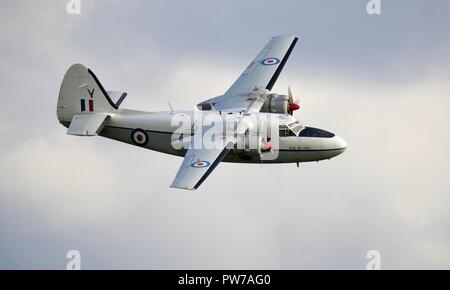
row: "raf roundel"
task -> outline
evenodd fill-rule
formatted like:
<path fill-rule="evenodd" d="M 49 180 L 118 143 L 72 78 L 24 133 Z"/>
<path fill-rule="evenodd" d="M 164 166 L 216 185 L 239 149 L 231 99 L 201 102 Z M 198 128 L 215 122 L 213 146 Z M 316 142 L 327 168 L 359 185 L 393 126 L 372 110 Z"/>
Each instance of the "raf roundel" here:
<path fill-rule="evenodd" d="M 267 58 L 265 59 L 261 62 L 264 65 L 275 65 L 281 62 L 280 61 L 278 58 Z"/>
<path fill-rule="evenodd" d="M 144 130 L 140 129 L 136 129 L 132 131 L 131 136 L 132 143 L 139 146 L 144 146 L 148 143 L 148 139 L 149 139 L 147 134 Z"/>
<path fill-rule="evenodd" d="M 192 164 L 191 163 L 191 167 L 196 168 L 203 168 L 211 166 L 209 165 L 211 164 L 207 161 L 198 161 L 196 162 Z"/>

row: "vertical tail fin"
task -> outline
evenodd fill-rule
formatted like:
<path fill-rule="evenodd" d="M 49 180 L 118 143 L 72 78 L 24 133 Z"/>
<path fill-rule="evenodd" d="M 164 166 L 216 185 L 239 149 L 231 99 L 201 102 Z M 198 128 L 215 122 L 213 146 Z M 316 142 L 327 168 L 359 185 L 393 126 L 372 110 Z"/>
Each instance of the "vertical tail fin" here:
<path fill-rule="evenodd" d="M 60 122 L 71 122 L 75 115 L 87 113 L 113 113 L 118 109 L 118 105 L 114 103 L 97 78 L 91 70 L 80 64 L 74 64 L 69 69 L 65 75 L 61 87 L 58 100 L 57 109 L 57 115 Z"/>

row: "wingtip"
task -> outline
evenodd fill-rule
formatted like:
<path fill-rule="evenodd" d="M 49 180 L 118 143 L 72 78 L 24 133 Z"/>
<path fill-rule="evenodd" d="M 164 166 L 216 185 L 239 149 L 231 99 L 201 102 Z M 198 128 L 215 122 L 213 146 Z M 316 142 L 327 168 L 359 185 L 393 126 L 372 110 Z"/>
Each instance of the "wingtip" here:
<path fill-rule="evenodd" d="M 284 38 L 282 37 L 291 38 L 295 38 L 299 39 L 298 38 L 296 35 L 292 34 L 284 34 L 280 35 L 276 35 L 271 37 L 274 38 Z"/>
<path fill-rule="evenodd" d="M 185 190 L 194 191 L 197 189 L 195 188 L 185 187 L 178 185 L 172 184 L 171 183 L 170 188 L 177 189 Z"/>

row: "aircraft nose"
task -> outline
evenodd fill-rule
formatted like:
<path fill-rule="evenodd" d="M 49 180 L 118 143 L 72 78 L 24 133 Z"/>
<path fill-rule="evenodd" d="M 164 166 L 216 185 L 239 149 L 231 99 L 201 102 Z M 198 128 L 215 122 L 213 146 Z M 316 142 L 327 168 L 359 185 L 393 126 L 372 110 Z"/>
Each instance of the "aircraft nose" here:
<path fill-rule="evenodd" d="M 347 147 L 347 145 L 346 141 L 342 138 L 338 136 L 335 136 L 335 140 L 334 141 L 336 150 L 337 149 L 343 149 L 341 150 L 345 151 Z"/>
<path fill-rule="evenodd" d="M 329 147 L 328 148 L 332 149 L 332 157 L 338 156 L 339 155 L 346 151 L 347 145 L 346 141 L 342 138 L 338 136 L 334 135 L 336 136 L 332 138 L 328 144 Z"/>

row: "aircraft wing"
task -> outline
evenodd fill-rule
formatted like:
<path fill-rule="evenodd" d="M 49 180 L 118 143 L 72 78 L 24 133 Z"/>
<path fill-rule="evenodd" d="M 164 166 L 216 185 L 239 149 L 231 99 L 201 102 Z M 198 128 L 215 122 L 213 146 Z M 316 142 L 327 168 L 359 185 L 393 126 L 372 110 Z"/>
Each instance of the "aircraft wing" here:
<path fill-rule="evenodd" d="M 213 105 L 214 110 L 219 111 L 245 111 L 238 120 L 234 129 L 236 130 L 247 113 L 259 111 L 264 104 L 264 100 L 261 96 L 267 93 L 272 89 L 287 60 L 297 41 L 297 37 L 292 35 L 273 37 L 258 55 L 224 95 L 220 97 L 221 101 Z M 229 145 L 236 141 L 231 137 L 225 136 L 216 138 L 218 143 L 212 149 L 204 148 L 197 149 L 193 145 L 196 139 L 203 140 L 205 130 L 199 130 L 194 135 L 194 139 L 184 158 L 183 162 L 171 186 L 172 187 L 192 190 L 197 189 L 221 161 L 225 158 L 229 151 Z"/>
<path fill-rule="evenodd" d="M 219 134 L 215 135 L 215 141 L 210 143 L 211 148 L 207 148 L 204 146 L 205 140 L 205 134 L 209 128 L 205 126 L 195 132 L 191 139 L 191 144 L 185 156 L 182 164 L 171 186 L 173 188 L 177 188 L 193 190 L 197 189 L 216 167 L 226 156 L 230 149 L 230 145 L 236 142 L 234 135 L 234 131 L 238 130 L 239 126 L 249 110 L 257 106 L 261 107 L 264 102 L 258 93 L 254 91 L 252 99 L 247 106 L 244 113 L 238 118 L 232 131 L 226 130 L 227 135 Z M 202 146 L 194 146 L 199 143 Z"/>
<path fill-rule="evenodd" d="M 298 39 L 293 35 L 287 36 L 281 36 L 273 37 L 228 90 L 221 98 L 221 101 L 214 105 L 214 109 L 218 111 L 241 111 L 246 110 L 250 112 L 260 110 L 264 102 L 255 102 L 256 96 L 266 93 L 272 89 L 275 83 L 290 55 Z"/>
<path fill-rule="evenodd" d="M 216 138 L 217 141 L 212 144 L 214 148 L 210 149 L 205 148 L 197 149 L 193 147 L 195 142 L 193 141 L 184 158 L 183 162 L 171 186 L 173 188 L 177 188 L 193 190 L 197 189 L 215 168 L 226 156 L 230 150 L 228 146 L 234 142 L 231 138 L 227 140 L 220 138 Z M 196 138 L 203 138 L 204 134 L 203 132 L 198 132 L 193 136 L 193 140 Z M 202 136 L 195 136 L 200 135 Z"/>

